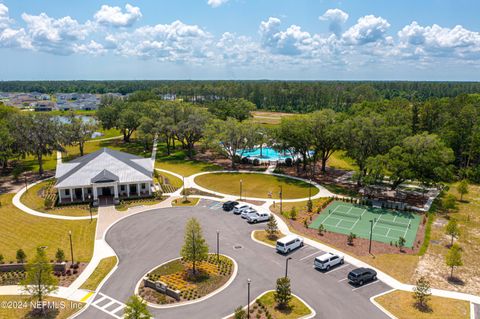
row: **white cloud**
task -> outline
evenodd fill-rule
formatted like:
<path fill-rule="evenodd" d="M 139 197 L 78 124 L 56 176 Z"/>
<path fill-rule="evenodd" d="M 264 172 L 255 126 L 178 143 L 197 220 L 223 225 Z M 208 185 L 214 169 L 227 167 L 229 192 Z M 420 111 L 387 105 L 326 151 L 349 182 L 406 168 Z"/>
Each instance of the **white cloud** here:
<path fill-rule="evenodd" d="M 280 30 L 281 19 L 271 17 L 266 21 L 262 21 L 259 28 L 259 32 L 262 38 L 262 46 L 275 53 L 287 55 L 299 55 L 310 49 L 314 42 L 310 33 L 301 30 L 301 27 L 293 24 L 284 31 Z"/>
<path fill-rule="evenodd" d="M 2 3 L 0 3 L 0 30 L 3 29 L 5 29 L 13 22 L 11 18 L 10 20 L 9 13 L 9 8 Z"/>
<path fill-rule="evenodd" d="M 390 25 L 386 19 L 372 15 L 368 15 L 358 19 L 356 24 L 349 28 L 342 36 L 346 43 L 351 44 L 356 44 L 361 45 L 374 42 L 386 39 L 385 38 L 386 33 Z"/>
<path fill-rule="evenodd" d="M 141 27 L 131 32 L 125 32 L 114 34 L 110 34 L 104 39 L 108 42 L 107 47 L 114 49 L 118 54 L 126 56 L 137 56 L 143 58 L 155 58 L 159 60 L 174 61 L 179 62 L 184 61 L 195 62 L 202 58 L 206 58 L 210 57 L 209 48 L 212 36 L 197 25 L 188 25 L 178 20 L 170 24 L 161 24 Z"/>
<path fill-rule="evenodd" d="M 230 0 L 208 0 L 207 4 L 212 7 L 215 8 L 220 6 L 228 2 Z"/>
<path fill-rule="evenodd" d="M 406 26 L 398 32 L 400 53 L 407 57 L 417 57 L 434 56 L 464 58 L 478 58 L 480 55 L 480 33 L 468 30 L 463 27 L 458 25 L 453 28 L 447 28 L 441 27 L 435 24 L 431 26 L 421 26 L 415 20 L 411 24 Z"/>
<path fill-rule="evenodd" d="M 323 15 L 318 18 L 323 21 L 328 21 L 330 22 L 329 27 L 330 31 L 334 33 L 334 34 L 338 36 L 341 34 L 342 30 L 342 26 L 348 19 L 349 15 L 345 12 L 337 8 L 333 9 L 328 9 Z"/>
<path fill-rule="evenodd" d="M 0 32 L 0 47 L 9 48 L 14 48 L 31 49 L 33 48 L 29 38 L 28 38 L 24 29 L 20 29 L 16 30 L 17 29 L 6 28 Z"/>
<path fill-rule="evenodd" d="M 105 54 L 107 51 L 102 44 L 98 43 L 97 42 L 92 40 L 88 43 L 84 44 L 74 44 L 73 49 L 74 53 L 87 54 L 94 55 L 96 56 Z"/>
<path fill-rule="evenodd" d="M 138 20 L 142 17 L 141 9 L 133 6 L 129 4 L 126 4 L 124 13 L 121 8 L 117 6 L 112 7 L 107 5 L 102 5 L 99 11 L 95 13 L 94 17 L 95 21 L 101 24 L 110 26 L 119 27 L 127 27 L 131 26 Z"/>
<path fill-rule="evenodd" d="M 92 30 L 92 25 L 88 22 L 85 24 L 81 24 L 76 20 L 68 16 L 58 19 L 51 18 L 47 14 L 43 13 L 36 16 L 23 13 L 22 18 L 27 24 L 26 32 L 34 48 L 38 50 L 62 55 L 71 54 L 73 50 L 72 46 L 78 41 L 86 39 Z"/>

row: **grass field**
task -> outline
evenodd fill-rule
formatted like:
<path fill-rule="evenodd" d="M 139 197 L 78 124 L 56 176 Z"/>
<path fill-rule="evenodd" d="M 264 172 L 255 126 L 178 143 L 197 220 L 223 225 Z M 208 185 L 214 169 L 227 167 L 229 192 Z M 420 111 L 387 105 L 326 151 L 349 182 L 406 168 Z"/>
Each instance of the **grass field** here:
<path fill-rule="evenodd" d="M 87 280 L 80 288 L 90 290 L 95 291 L 98 286 L 101 282 L 114 267 L 117 262 L 117 256 L 113 256 L 102 259 L 93 272 Z"/>
<path fill-rule="evenodd" d="M 290 178 L 271 175 L 251 173 L 215 173 L 198 176 L 194 179 L 197 184 L 210 190 L 233 195 L 239 195 L 240 189 L 240 180 L 242 180 L 242 197 L 249 197 L 268 198 L 271 192 L 271 198 L 279 199 L 279 186 L 283 187 L 283 199 L 305 198 L 309 196 L 309 189 L 311 189 L 311 196 L 315 195 L 319 190 L 314 186 L 310 187 L 308 183 L 298 180 Z"/>
<path fill-rule="evenodd" d="M 253 122 L 261 124 L 273 125 L 277 125 L 280 124 L 281 120 L 282 117 L 291 116 L 295 114 L 289 113 L 274 112 L 262 111 L 253 111 L 255 112 L 251 112 L 251 113 L 253 117 Z"/>
<path fill-rule="evenodd" d="M 28 189 L 28 191 L 23 194 L 20 200 L 23 204 L 32 209 L 42 212 L 50 214 L 70 216 L 88 216 L 90 213 L 88 204 L 84 205 L 78 204 L 80 205 L 70 206 L 56 207 L 52 209 L 46 209 L 44 203 L 44 199 L 39 194 L 42 189 L 46 187 L 53 181 L 48 180 L 43 182 L 39 183 Z M 92 212 L 95 216 L 96 211 Z"/>
<path fill-rule="evenodd" d="M 357 170 L 358 168 L 352 159 L 348 157 L 345 155 L 345 151 L 337 151 L 332 154 L 327 163 L 327 166 L 338 169 L 347 170 Z"/>
<path fill-rule="evenodd" d="M 57 248 L 61 248 L 66 252 L 70 251 L 68 231 L 72 230 L 72 235 L 75 261 L 88 262 L 92 257 L 96 225 L 96 219 L 92 223 L 88 220 L 82 221 L 57 220 L 55 219 L 38 217 L 24 213 L 12 205 L 12 200 L 13 194 L 0 195 L 1 206 L 0 211 L 0 254 L 3 254 L 7 263 L 15 260 L 16 251 L 21 248 L 26 252 L 28 258 L 34 256 L 37 246 L 47 246 L 46 252 L 49 259 L 53 259 Z"/>
<path fill-rule="evenodd" d="M 258 299 L 257 300 L 261 302 L 267 309 L 270 314 L 271 314 L 272 318 L 279 319 L 296 319 L 301 318 L 310 314 L 311 312 L 310 310 L 301 300 L 294 296 L 292 296 L 288 309 L 284 310 L 280 310 L 276 308 L 276 303 L 274 299 L 274 291 L 269 291 Z"/>
<path fill-rule="evenodd" d="M 0 298 L 0 303 L 10 302 L 27 306 L 25 307 L 0 307 L 0 318 L 5 319 L 30 319 L 33 317 L 29 315 L 32 309 L 30 305 L 30 301 L 28 296 L 14 296 L 2 295 Z M 52 314 L 51 316 L 41 318 L 48 319 L 67 319 L 82 308 L 83 308 L 84 304 L 63 299 L 51 297 L 47 297 L 46 301 L 56 305 L 57 310 L 56 315 Z"/>
<path fill-rule="evenodd" d="M 359 237 L 368 239 L 370 237 L 371 221 L 373 221 L 372 239 L 376 241 L 387 243 L 392 243 L 397 242 L 400 236 L 406 240 L 405 247 L 413 247 L 420 220 L 420 215 L 411 213 L 382 209 L 377 209 L 366 206 L 356 205 L 344 202 L 334 201 L 326 208 L 321 213 L 308 227 L 316 230 L 322 223 L 326 230 L 338 233 L 347 234 L 353 233 Z"/>
<path fill-rule="evenodd" d="M 256 239 L 260 241 L 272 246 L 273 247 L 275 247 L 276 243 L 276 240 L 279 238 L 286 236 L 279 231 L 277 235 L 277 239 L 270 239 L 267 234 L 265 230 L 256 230 L 253 235 L 255 239 Z"/>
<path fill-rule="evenodd" d="M 179 188 L 183 186 L 183 181 L 179 178 L 171 174 L 163 172 L 157 172 L 159 176 L 160 176 L 163 178 L 163 182 L 167 184 L 171 185 L 176 188 Z"/>
<path fill-rule="evenodd" d="M 388 294 L 376 298 L 375 300 L 387 310 L 399 319 L 409 319 L 413 318 L 418 319 L 442 319 L 446 318 L 453 319 L 466 319 L 470 318 L 470 312 L 469 303 L 466 301 L 452 299 L 432 296 L 429 304 L 431 308 L 431 312 L 422 312 L 416 309 L 413 305 L 414 303 L 413 294 L 409 292 L 396 290 Z"/>

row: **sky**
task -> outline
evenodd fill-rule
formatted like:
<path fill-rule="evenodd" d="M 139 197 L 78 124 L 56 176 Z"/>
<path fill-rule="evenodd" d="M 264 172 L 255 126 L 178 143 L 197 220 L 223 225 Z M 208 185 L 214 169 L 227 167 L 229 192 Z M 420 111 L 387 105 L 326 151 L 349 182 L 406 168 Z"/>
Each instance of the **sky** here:
<path fill-rule="evenodd" d="M 88 0 L 76 1 L 54 0 L 0 0 L 0 80 L 77 80 L 206 79 L 247 80 L 263 79 L 280 80 L 385 80 L 480 81 L 480 0 L 341 0 L 154 0 L 104 1 Z"/>

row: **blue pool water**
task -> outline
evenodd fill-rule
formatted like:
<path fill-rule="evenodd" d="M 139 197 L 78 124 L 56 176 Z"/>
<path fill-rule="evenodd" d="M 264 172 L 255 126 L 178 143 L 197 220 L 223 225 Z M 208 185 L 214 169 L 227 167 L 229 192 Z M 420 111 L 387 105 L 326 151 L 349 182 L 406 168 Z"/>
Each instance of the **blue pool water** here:
<path fill-rule="evenodd" d="M 263 149 L 258 148 L 245 150 L 243 151 L 243 155 L 241 151 L 236 152 L 238 153 L 237 154 L 243 156 L 241 157 L 254 158 L 263 159 L 276 161 L 277 160 L 284 160 L 287 158 L 292 158 L 292 155 L 288 152 L 277 151 L 277 150 L 270 148 L 266 147 L 268 148 L 261 148 Z"/>

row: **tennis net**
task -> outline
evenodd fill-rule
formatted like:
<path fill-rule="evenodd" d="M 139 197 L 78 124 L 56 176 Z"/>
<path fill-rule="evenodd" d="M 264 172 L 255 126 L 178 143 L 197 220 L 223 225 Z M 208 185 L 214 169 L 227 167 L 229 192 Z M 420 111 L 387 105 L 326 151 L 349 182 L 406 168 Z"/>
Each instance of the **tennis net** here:
<path fill-rule="evenodd" d="M 396 226 L 404 228 L 410 228 L 410 223 L 400 223 L 392 221 L 379 219 L 378 218 L 377 223 L 379 223 L 394 226 Z"/>
<path fill-rule="evenodd" d="M 334 211 L 333 213 L 332 211 L 332 215 L 336 215 L 340 216 L 347 217 L 355 219 L 357 219 L 361 216 L 357 215 L 355 215 L 346 213 L 338 212 Z"/>

